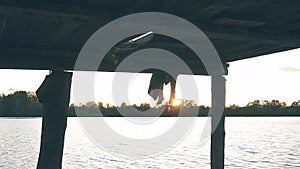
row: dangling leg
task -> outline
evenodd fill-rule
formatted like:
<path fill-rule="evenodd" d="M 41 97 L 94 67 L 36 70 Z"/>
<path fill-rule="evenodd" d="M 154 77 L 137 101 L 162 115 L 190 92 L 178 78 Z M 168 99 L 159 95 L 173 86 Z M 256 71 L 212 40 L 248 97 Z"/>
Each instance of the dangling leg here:
<path fill-rule="evenodd" d="M 172 80 L 171 83 L 171 90 L 170 94 L 169 105 L 173 105 L 173 102 L 175 98 L 175 94 L 176 80 Z"/>
<path fill-rule="evenodd" d="M 157 103 L 157 104 L 161 104 L 164 99 L 163 96 L 163 87 L 165 79 L 165 75 L 159 72 L 153 72 L 153 74 L 151 78 L 149 87 L 148 92 L 148 93 L 154 100 L 158 100 Z"/>

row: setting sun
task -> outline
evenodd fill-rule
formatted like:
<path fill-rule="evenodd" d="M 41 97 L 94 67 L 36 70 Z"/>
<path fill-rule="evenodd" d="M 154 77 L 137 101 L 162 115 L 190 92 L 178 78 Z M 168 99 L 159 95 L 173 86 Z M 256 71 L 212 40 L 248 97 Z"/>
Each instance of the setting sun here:
<path fill-rule="evenodd" d="M 172 106 L 177 106 L 181 105 L 182 101 L 178 99 L 174 99 L 172 102 Z"/>

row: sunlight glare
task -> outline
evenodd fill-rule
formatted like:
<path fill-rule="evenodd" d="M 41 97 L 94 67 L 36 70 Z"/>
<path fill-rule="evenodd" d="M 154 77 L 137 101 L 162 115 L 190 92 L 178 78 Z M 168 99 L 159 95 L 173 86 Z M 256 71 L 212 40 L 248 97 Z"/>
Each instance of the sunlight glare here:
<path fill-rule="evenodd" d="M 182 103 L 182 101 L 178 99 L 174 99 L 172 102 L 172 106 L 180 106 Z"/>

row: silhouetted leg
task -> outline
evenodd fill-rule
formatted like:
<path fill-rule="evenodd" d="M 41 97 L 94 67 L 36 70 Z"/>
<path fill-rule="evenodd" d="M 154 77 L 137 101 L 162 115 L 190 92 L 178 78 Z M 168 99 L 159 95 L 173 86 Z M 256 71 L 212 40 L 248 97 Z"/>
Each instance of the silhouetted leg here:
<path fill-rule="evenodd" d="M 224 167 L 224 155 L 225 135 L 224 124 L 225 120 L 225 116 L 223 112 L 225 105 L 225 81 L 226 81 L 224 77 L 212 77 L 212 107 L 217 111 L 213 111 L 211 117 L 212 126 L 211 143 L 211 169 L 223 169 Z"/>
<path fill-rule="evenodd" d="M 166 73 L 162 71 L 158 70 L 154 70 L 151 78 L 149 87 L 148 92 L 148 93 L 152 98 L 156 100 L 158 97 L 158 101 L 157 104 L 161 104 L 164 98 L 163 97 L 163 90 L 164 84 L 169 84 L 167 83 L 171 82 L 171 92 L 170 97 L 169 104 L 171 104 L 175 97 L 175 92 L 176 80 L 172 77 Z"/>
<path fill-rule="evenodd" d="M 159 71 L 156 72 L 153 72 L 150 82 L 149 86 L 148 93 L 154 100 L 158 99 L 158 100 L 157 104 L 161 104 L 164 98 L 163 97 L 163 90 L 165 78 L 166 74 Z"/>
<path fill-rule="evenodd" d="M 40 169 L 60 169 L 62 164 L 62 159 L 64 143 L 64 139 L 65 131 L 67 123 L 67 110 L 69 102 L 70 96 L 70 92 L 72 73 L 69 73 L 61 71 L 53 71 L 49 76 L 48 74 L 42 84 L 36 92 L 37 95 L 40 102 L 43 106 L 43 116 L 42 129 L 40 150 L 37 168 Z"/>
<path fill-rule="evenodd" d="M 171 83 L 171 89 L 169 103 L 171 105 L 173 105 L 173 102 L 175 98 L 175 92 L 176 84 L 176 80 L 172 80 Z"/>

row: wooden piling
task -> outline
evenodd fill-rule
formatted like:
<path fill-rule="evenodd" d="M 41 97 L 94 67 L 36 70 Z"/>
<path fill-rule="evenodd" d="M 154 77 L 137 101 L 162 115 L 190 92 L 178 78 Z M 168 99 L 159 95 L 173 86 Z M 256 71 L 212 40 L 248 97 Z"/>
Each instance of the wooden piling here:
<path fill-rule="evenodd" d="M 224 127 L 225 123 L 225 116 L 223 110 L 224 112 L 225 104 L 225 81 L 226 81 L 224 77 L 220 76 L 221 77 L 212 77 L 212 111 L 213 111 L 211 115 L 211 129 L 212 127 L 211 136 L 211 169 L 224 169 L 224 154 L 225 148 L 224 150 L 225 140 L 225 131 Z"/>
<path fill-rule="evenodd" d="M 37 169 L 60 169 L 62 166 L 62 161 L 64 142 L 65 131 L 67 124 L 67 109 L 69 104 L 70 96 L 70 92 L 72 73 L 69 73 L 61 71 L 53 71 L 49 76 L 48 74 L 42 84 L 36 92 L 37 95 L 40 102 L 43 106 L 43 116 L 42 129 L 40 150 L 38 162 Z"/>

